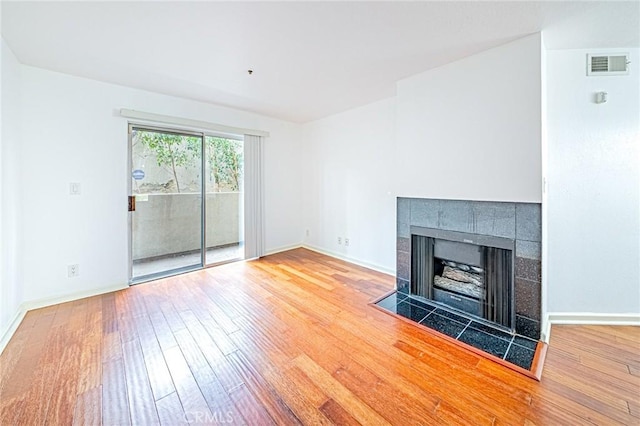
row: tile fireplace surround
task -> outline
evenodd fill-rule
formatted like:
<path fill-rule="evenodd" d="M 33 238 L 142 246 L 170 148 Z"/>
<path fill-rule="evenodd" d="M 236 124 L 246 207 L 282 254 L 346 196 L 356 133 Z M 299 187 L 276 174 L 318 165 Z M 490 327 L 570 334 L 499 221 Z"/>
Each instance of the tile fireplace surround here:
<path fill-rule="evenodd" d="M 536 203 L 492 202 L 405 198 L 397 198 L 397 291 L 404 293 L 410 293 L 411 265 L 411 242 L 410 227 L 415 226 L 507 238 L 515 240 L 515 291 L 516 333 L 538 340 L 540 336 L 541 301 L 541 205 Z"/>

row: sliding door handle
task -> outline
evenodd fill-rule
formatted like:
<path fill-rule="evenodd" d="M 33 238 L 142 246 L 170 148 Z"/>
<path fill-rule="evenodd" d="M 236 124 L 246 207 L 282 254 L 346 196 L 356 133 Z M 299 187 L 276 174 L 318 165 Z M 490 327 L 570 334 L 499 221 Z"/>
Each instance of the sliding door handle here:
<path fill-rule="evenodd" d="M 128 212 L 134 212 L 136 208 L 136 200 L 135 196 L 128 196 Z"/>

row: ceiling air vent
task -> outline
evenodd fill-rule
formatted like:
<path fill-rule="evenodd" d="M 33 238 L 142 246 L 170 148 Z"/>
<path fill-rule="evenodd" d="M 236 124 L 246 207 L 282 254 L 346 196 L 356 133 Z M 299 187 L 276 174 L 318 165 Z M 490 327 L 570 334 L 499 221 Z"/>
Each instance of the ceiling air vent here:
<path fill-rule="evenodd" d="M 609 55 L 603 54 L 589 54 L 587 59 L 587 75 L 592 76 L 596 76 L 601 75 L 605 76 L 620 75 L 629 75 L 629 54 L 623 53 L 625 54 L 613 54 Z"/>

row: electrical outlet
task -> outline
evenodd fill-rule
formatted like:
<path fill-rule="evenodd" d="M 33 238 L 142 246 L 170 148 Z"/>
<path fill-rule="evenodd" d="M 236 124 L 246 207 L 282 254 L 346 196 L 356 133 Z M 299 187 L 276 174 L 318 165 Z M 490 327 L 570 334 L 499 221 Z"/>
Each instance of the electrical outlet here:
<path fill-rule="evenodd" d="M 345 238 L 344 240 L 344 244 L 345 246 L 349 246 L 350 240 L 349 242 L 349 238 Z"/>
<path fill-rule="evenodd" d="M 70 195 L 80 195 L 81 193 L 81 187 L 80 183 L 76 182 L 73 182 L 69 184 L 69 189 Z"/>
<path fill-rule="evenodd" d="M 69 278 L 78 277 L 79 275 L 79 265 L 77 264 L 71 264 L 73 265 L 68 265 L 68 276 Z"/>
<path fill-rule="evenodd" d="M 339 237 L 337 239 L 338 244 L 341 245 L 342 243 L 342 239 L 343 238 Z"/>
<path fill-rule="evenodd" d="M 306 229 L 306 236 L 309 237 L 310 235 L 310 230 L 308 229 Z"/>

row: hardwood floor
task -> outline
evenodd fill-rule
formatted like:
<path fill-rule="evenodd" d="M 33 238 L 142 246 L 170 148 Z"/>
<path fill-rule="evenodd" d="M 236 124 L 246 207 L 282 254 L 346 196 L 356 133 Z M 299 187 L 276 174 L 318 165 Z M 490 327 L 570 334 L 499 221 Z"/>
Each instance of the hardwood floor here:
<path fill-rule="evenodd" d="M 252 262 L 236 263 L 133 287 L 126 290 L 29 312 L 0 359 L 0 425 L 64 424 L 111 425 L 137 424 L 234 423 L 254 425 L 277 424 L 464 424 L 473 425 L 496 424 L 557 425 L 592 424 L 640 424 L 640 327 L 554 326 L 541 383 L 535 381 L 373 308 L 367 303 L 393 288 L 393 278 L 300 248 Z"/>

